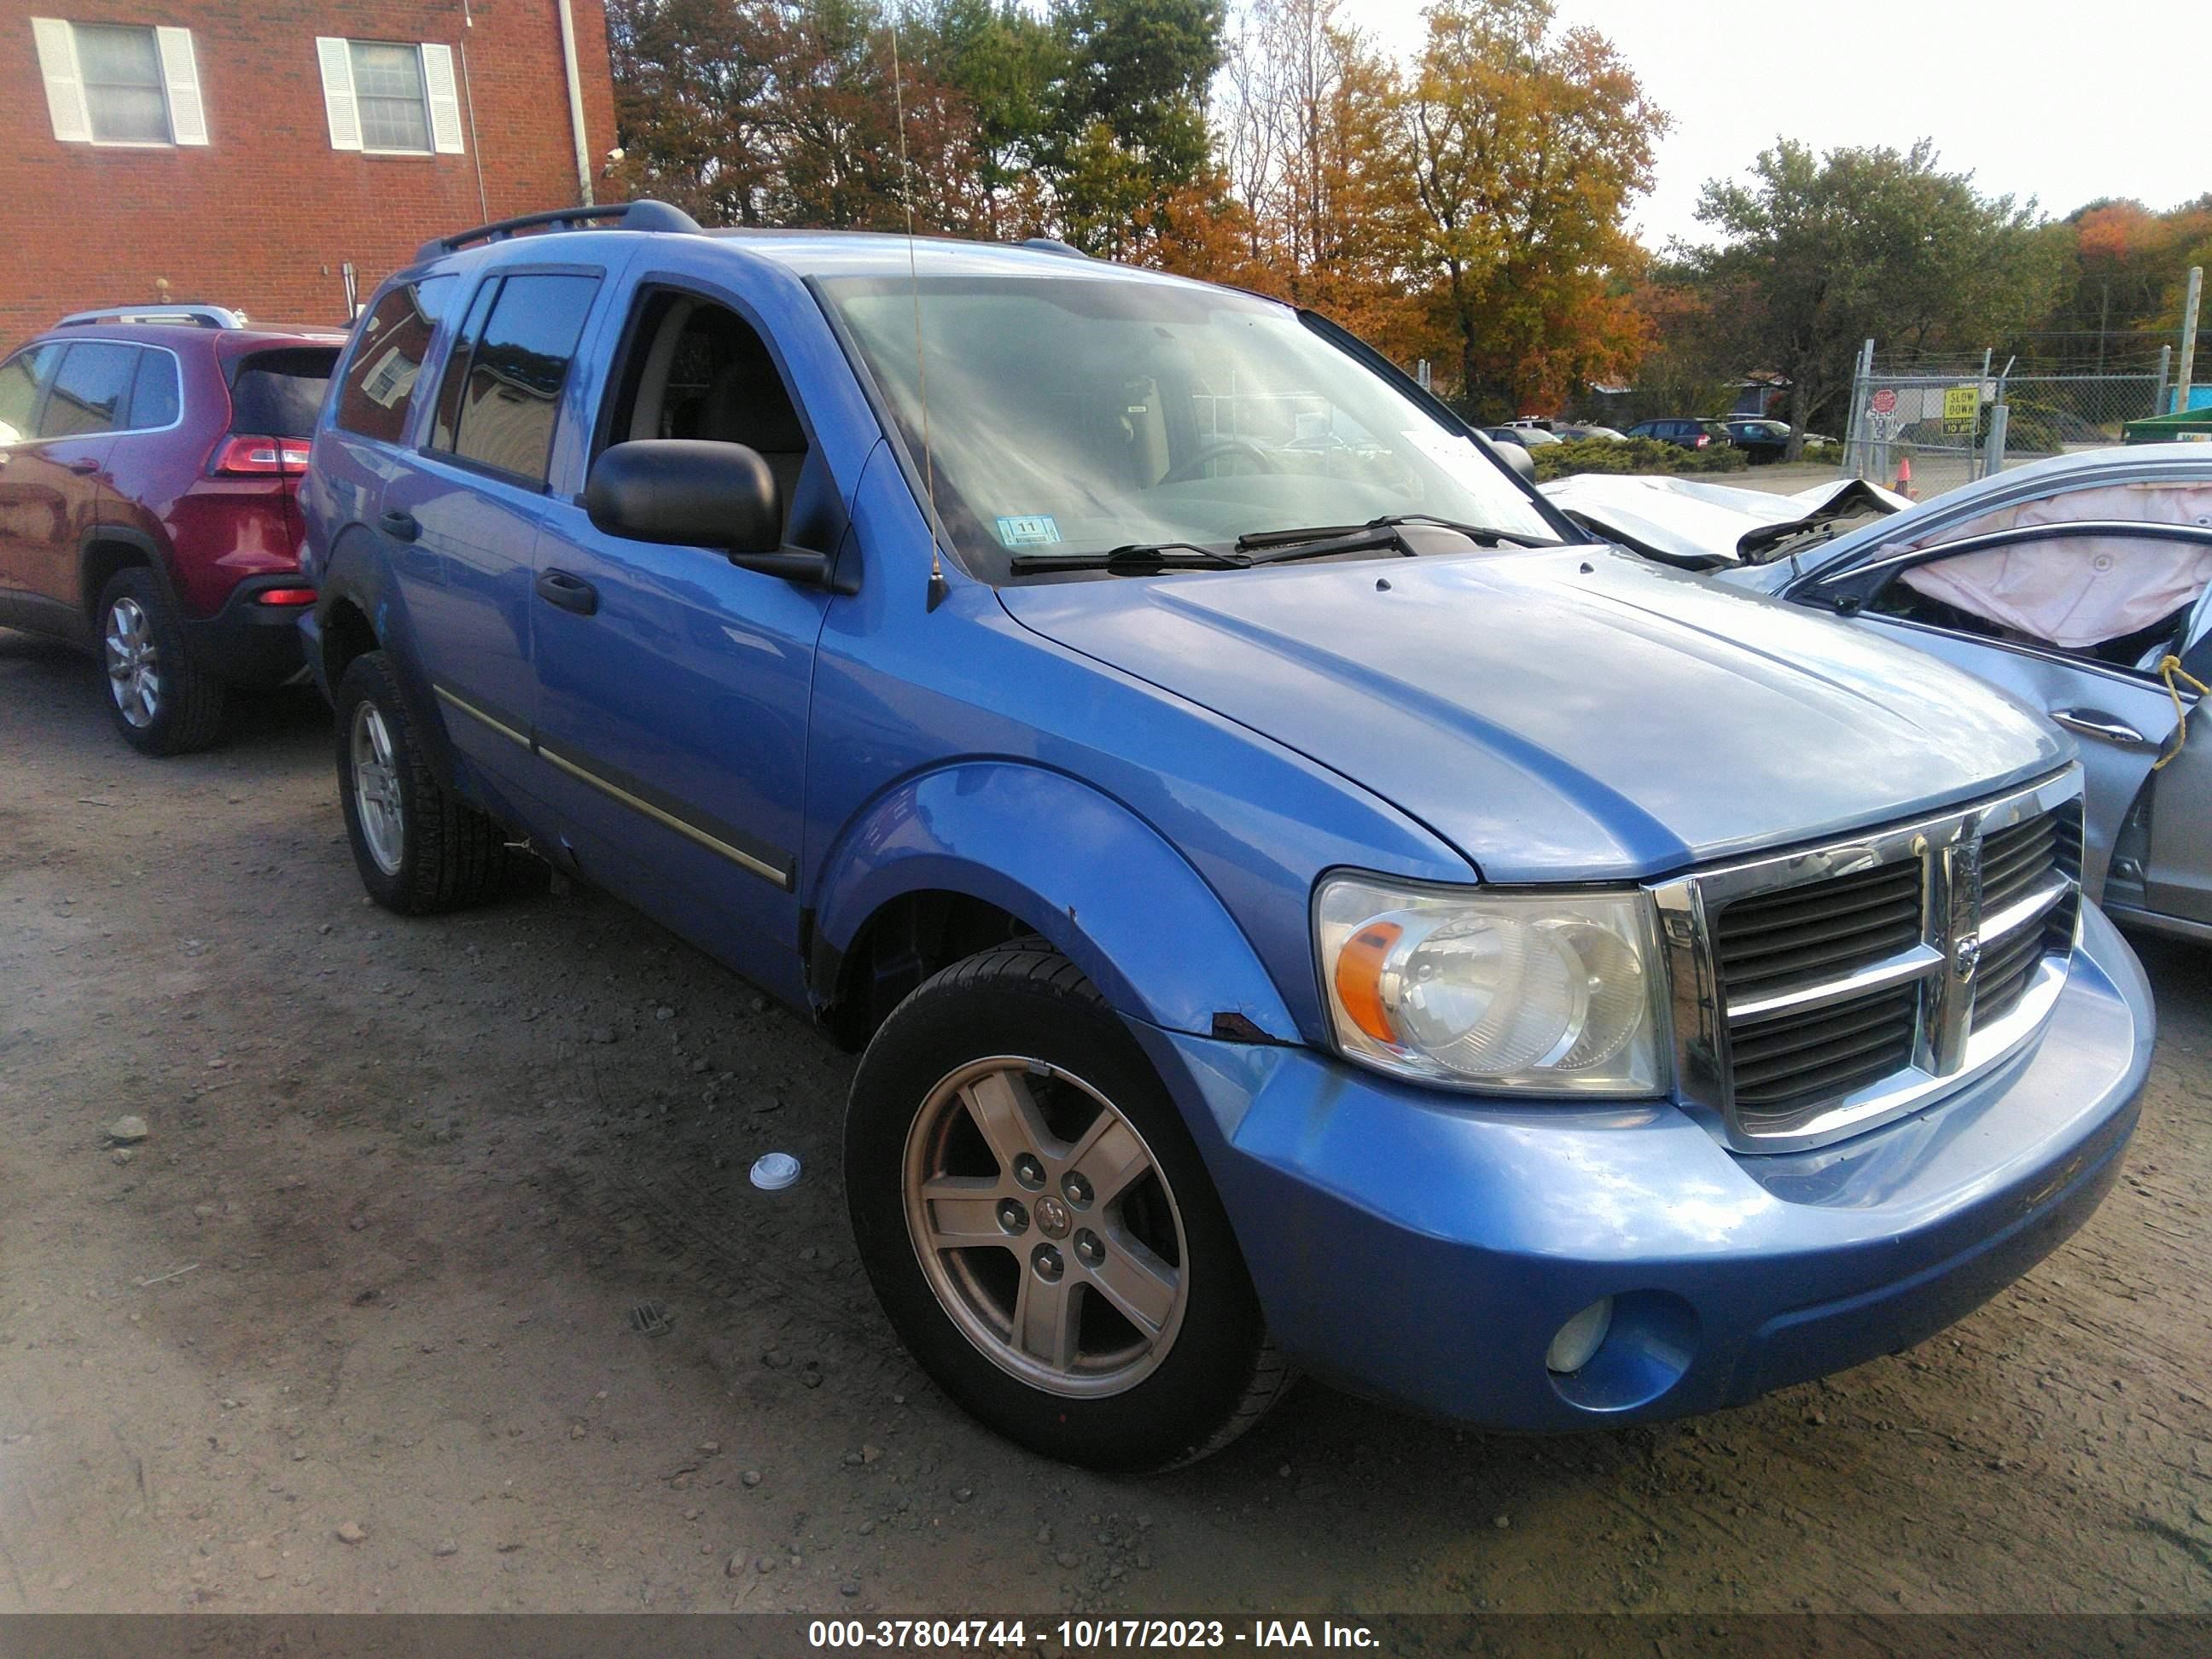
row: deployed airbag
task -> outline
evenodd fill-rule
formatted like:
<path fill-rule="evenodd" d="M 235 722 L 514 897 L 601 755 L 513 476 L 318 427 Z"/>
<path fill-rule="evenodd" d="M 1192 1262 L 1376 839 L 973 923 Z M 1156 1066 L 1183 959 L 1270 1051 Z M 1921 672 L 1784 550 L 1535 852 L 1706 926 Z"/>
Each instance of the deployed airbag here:
<path fill-rule="evenodd" d="M 2050 540 L 1971 553 L 1910 568 L 1899 579 L 1913 591 L 2061 649 L 2087 649 L 2147 629 L 2195 602 L 2212 582 L 2212 549 L 2118 536 L 2058 533 Z M 1931 545 L 2010 528 L 2101 520 L 2191 523 L 2212 526 L 2212 489 L 2170 484 L 2132 484 L 2100 487 L 2011 506 L 1948 529 Z"/>

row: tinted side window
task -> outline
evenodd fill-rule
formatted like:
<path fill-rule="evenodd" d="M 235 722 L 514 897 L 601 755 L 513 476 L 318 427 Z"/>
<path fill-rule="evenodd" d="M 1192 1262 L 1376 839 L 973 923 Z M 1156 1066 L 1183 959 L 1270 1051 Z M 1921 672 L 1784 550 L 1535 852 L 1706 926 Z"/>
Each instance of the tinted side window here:
<path fill-rule="evenodd" d="M 46 439 L 95 434 L 109 431 L 119 423 L 137 364 L 137 347 L 106 342 L 71 343 L 65 351 L 40 419 L 40 437 Z"/>
<path fill-rule="evenodd" d="M 131 395 L 129 423 L 135 431 L 161 428 L 175 423 L 180 410 L 178 361 L 164 349 L 145 349 L 141 355 Z"/>
<path fill-rule="evenodd" d="M 435 408 L 430 447 L 451 452 L 471 357 L 501 283 L 495 276 L 483 283 L 457 335 L 443 373 Z"/>
<path fill-rule="evenodd" d="M 255 353 L 240 364 L 232 387 L 232 432 L 242 434 L 303 438 L 310 435 L 335 363 L 336 352 L 328 349 L 289 349 Z"/>
<path fill-rule="evenodd" d="M 59 351 L 58 346 L 46 344 L 29 347 L 0 364 L 0 445 L 22 441 L 31 437 L 40 384 Z"/>
<path fill-rule="evenodd" d="M 458 458 L 542 484 L 546 477 L 561 391 L 600 279 L 574 275 L 526 275 L 511 277 L 501 287 L 471 360 L 456 417 L 452 448 Z"/>
<path fill-rule="evenodd" d="M 361 325 L 344 370 L 336 413 L 337 424 L 345 428 L 385 442 L 398 443 L 403 437 L 413 402 L 412 395 L 444 305 L 450 302 L 453 284 L 451 276 L 437 276 L 388 292 Z"/>

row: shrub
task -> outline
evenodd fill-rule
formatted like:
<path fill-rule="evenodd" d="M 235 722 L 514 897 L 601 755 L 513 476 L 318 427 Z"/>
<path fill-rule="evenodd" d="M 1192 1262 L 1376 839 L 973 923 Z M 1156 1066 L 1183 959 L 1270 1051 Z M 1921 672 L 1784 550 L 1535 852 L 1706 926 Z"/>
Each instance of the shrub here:
<path fill-rule="evenodd" d="M 1712 473 L 1741 471 L 1748 464 L 1746 452 L 1731 446 L 1715 446 L 1704 450 L 1694 450 L 1654 440 L 1632 438 L 1620 441 L 1597 439 L 1540 447 L 1531 452 L 1539 482 L 1581 473 L 1666 474 Z"/>

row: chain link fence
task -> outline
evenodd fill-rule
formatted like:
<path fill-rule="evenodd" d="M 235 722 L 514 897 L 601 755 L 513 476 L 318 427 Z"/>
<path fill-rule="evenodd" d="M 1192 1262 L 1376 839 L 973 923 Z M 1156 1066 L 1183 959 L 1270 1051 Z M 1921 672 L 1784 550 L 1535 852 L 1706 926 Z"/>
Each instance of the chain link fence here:
<path fill-rule="evenodd" d="M 1978 363 L 1881 365 L 1869 341 L 1856 368 L 1845 445 L 1844 471 L 1926 498 L 2002 469 L 2051 455 L 2119 444 L 2124 422 L 2160 412 L 2166 403 L 2169 364 L 2162 356 L 2155 370 L 2097 373 L 2019 372 L 2016 362 L 1992 367 L 1992 353 Z"/>

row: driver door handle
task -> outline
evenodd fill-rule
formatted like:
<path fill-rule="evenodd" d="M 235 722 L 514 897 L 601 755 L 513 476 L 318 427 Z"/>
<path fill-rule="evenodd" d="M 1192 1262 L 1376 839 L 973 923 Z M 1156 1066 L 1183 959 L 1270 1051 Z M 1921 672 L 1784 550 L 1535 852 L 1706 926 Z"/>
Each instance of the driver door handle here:
<path fill-rule="evenodd" d="M 89 457 L 73 459 L 67 464 L 70 472 L 79 475 L 89 475 L 100 471 L 100 463 L 96 459 Z"/>
<path fill-rule="evenodd" d="M 582 616 L 594 615 L 598 608 L 599 597 L 594 586 L 565 571 L 552 568 L 539 574 L 536 580 L 536 592 L 540 598 L 561 609 Z"/>
<path fill-rule="evenodd" d="M 2066 708 L 2051 710 L 2051 718 L 2069 731 L 2125 747 L 2148 748 L 2153 746 L 2143 734 L 2118 717 L 2094 708 Z"/>

